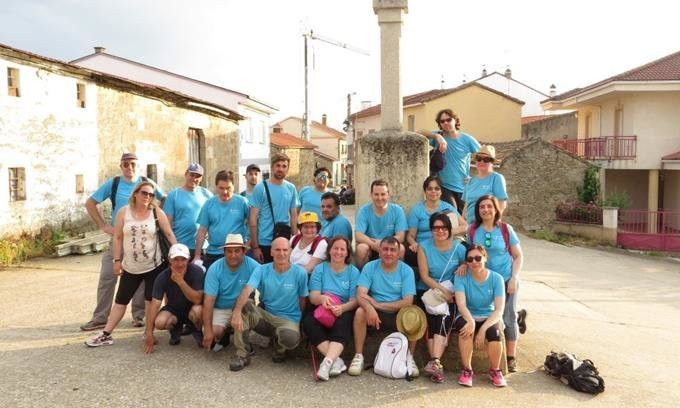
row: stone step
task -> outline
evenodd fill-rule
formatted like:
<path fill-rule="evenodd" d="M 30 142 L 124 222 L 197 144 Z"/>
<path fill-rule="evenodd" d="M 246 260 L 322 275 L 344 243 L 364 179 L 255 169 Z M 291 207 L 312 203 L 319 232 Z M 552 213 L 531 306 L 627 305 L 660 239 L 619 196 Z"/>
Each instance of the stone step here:
<path fill-rule="evenodd" d="M 57 257 L 65 256 L 71 254 L 85 254 L 93 252 L 100 252 L 108 249 L 110 238 L 108 235 L 100 231 L 97 233 L 86 233 L 84 238 L 78 238 L 56 246 L 55 249 L 55 253 Z"/>

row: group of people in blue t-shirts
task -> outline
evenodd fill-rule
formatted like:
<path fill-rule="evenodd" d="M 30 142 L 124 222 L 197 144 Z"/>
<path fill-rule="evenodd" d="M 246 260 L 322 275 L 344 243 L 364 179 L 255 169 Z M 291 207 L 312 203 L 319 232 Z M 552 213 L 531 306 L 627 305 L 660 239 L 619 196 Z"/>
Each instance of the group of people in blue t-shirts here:
<path fill-rule="evenodd" d="M 421 368 L 434 383 L 446 381 L 441 360 L 452 331 L 456 331 L 463 367 L 457 383 L 471 387 L 473 376 L 471 361 L 473 349 L 486 345 L 490 361 L 489 378 L 495 386 L 507 385 L 501 367 L 502 351 L 506 350 L 508 371 L 515 372 L 518 332 L 525 330 L 526 311 L 517 311 L 517 296 L 523 255 L 514 229 L 500 220 L 508 199 L 504 176 L 493 171 L 494 146 L 482 146 L 471 136 L 460 131 L 460 119 L 447 108 L 436 115 L 437 131 L 421 131 L 444 158 L 440 168 L 422 183 L 424 200 L 414 205 L 407 216 L 401 205 L 391 202 L 388 182 L 374 179 L 370 187 L 370 202 L 357 210 L 354 227 L 340 212 L 340 196 L 328 191 L 330 170 L 317 167 L 310 185 L 298 189 L 286 179 L 290 159 L 282 152 L 272 155 L 270 179 L 259 181 L 260 167 L 251 164 L 246 171 L 247 188 L 240 194 L 234 193 L 234 174 L 223 170 L 215 176 L 215 196 L 200 185 L 204 168 L 194 162 L 185 171 L 185 183 L 165 196 L 154 182 L 135 176 L 136 155 L 128 153 L 121 158 L 122 185 L 129 196 L 113 189 L 114 179 L 108 181 L 87 201 L 88 212 L 101 229 L 112 234 L 112 246 L 103 258 L 99 282 L 119 279 L 126 293 L 116 297 L 103 319 L 98 290 L 98 308 L 81 330 L 104 329 L 85 344 L 95 347 L 113 344 L 112 333 L 124 315 L 128 303 L 133 302 L 133 325 L 141 320 L 135 309 L 134 291 L 143 292 L 145 322 L 144 351 L 150 354 L 158 342 L 155 330 L 170 330 L 169 345 L 180 344 L 182 334 L 192 334 L 198 346 L 217 351 L 233 342 L 235 350 L 228 367 L 237 372 L 250 364 L 254 343 L 271 345 L 273 362 L 283 362 L 304 336 L 324 357 L 318 366 L 317 377 L 323 381 L 347 371 L 351 375 L 360 375 L 365 367 L 363 352 L 366 337 L 373 331 L 405 333 L 412 352 L 422 336 L 431 359 Z M 113 226 L 93 215 L 101 201 L 115 196 Z M 164 239 L 171 245 L 164 263 L 161 255 L 142 257 Z M 354 353 L 348 367 L 340 355 L 352 342 Z M 410 352 L 408 359 L 409 371 L 415 377 L 420 371 Z M 470 158 L 476 163 L 476 174 L 470 177 Z M 154 204 L 153 195 L 164 200 L 161 208 Z"/>

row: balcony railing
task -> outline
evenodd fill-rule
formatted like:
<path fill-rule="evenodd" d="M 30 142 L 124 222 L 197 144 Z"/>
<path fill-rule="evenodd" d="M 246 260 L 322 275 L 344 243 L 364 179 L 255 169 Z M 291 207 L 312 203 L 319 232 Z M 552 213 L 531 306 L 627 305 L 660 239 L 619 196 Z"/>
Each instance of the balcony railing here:
<path fill-rule="evenodd" d="M 590 160 L 628 160 L 636 158 L 636 146 L 637 136 L 604 136 L 604 137 L 570 140 L 554 140 L 552 143 L 565 150 L 580 157 Z"/>

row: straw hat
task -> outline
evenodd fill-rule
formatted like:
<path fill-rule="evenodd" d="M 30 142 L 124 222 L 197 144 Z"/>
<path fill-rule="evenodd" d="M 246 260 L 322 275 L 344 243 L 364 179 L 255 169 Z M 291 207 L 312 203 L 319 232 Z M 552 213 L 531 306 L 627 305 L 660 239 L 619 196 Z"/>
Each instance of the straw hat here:
<path fill-rule="evenodd" d="M 409 341 L 416 341 L 423 336 L 427 327 L 425 312 L 420 307 L 413 305 L 408 305 L 399 310 L 396 318 L 396 322 L 398 331 L 405 335 Z"/>

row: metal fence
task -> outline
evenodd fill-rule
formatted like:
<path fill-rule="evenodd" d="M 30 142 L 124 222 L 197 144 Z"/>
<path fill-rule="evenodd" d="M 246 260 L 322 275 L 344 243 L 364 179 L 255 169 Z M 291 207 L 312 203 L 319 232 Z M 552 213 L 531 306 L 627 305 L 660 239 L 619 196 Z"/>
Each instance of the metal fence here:
<path fill-rule="evenodd" d="M 604 136 L 604 137 L 570 140 L 554 140 L 552 143 L 571 153 L 590 160 L 611 160 L 632 159 L 636 159 L 636 136 Z"/>
<path fill-rule="evenodd" d="M 602 208 L 594 204 L 570 203 L 561 203 L 556 207 L 555 217 L 556 221 L 561 222 L 598 225 L 602 225 Z"/>
<path fill-rule="evenodd" d="M 619 210 L 618 223 L 617 243 L 625 248 L 638 249 L 644 249 L 664 251 L 680 251 L 680 211 L 676 211 L 662 210 L 658 211 L 638 210 Z"/>

